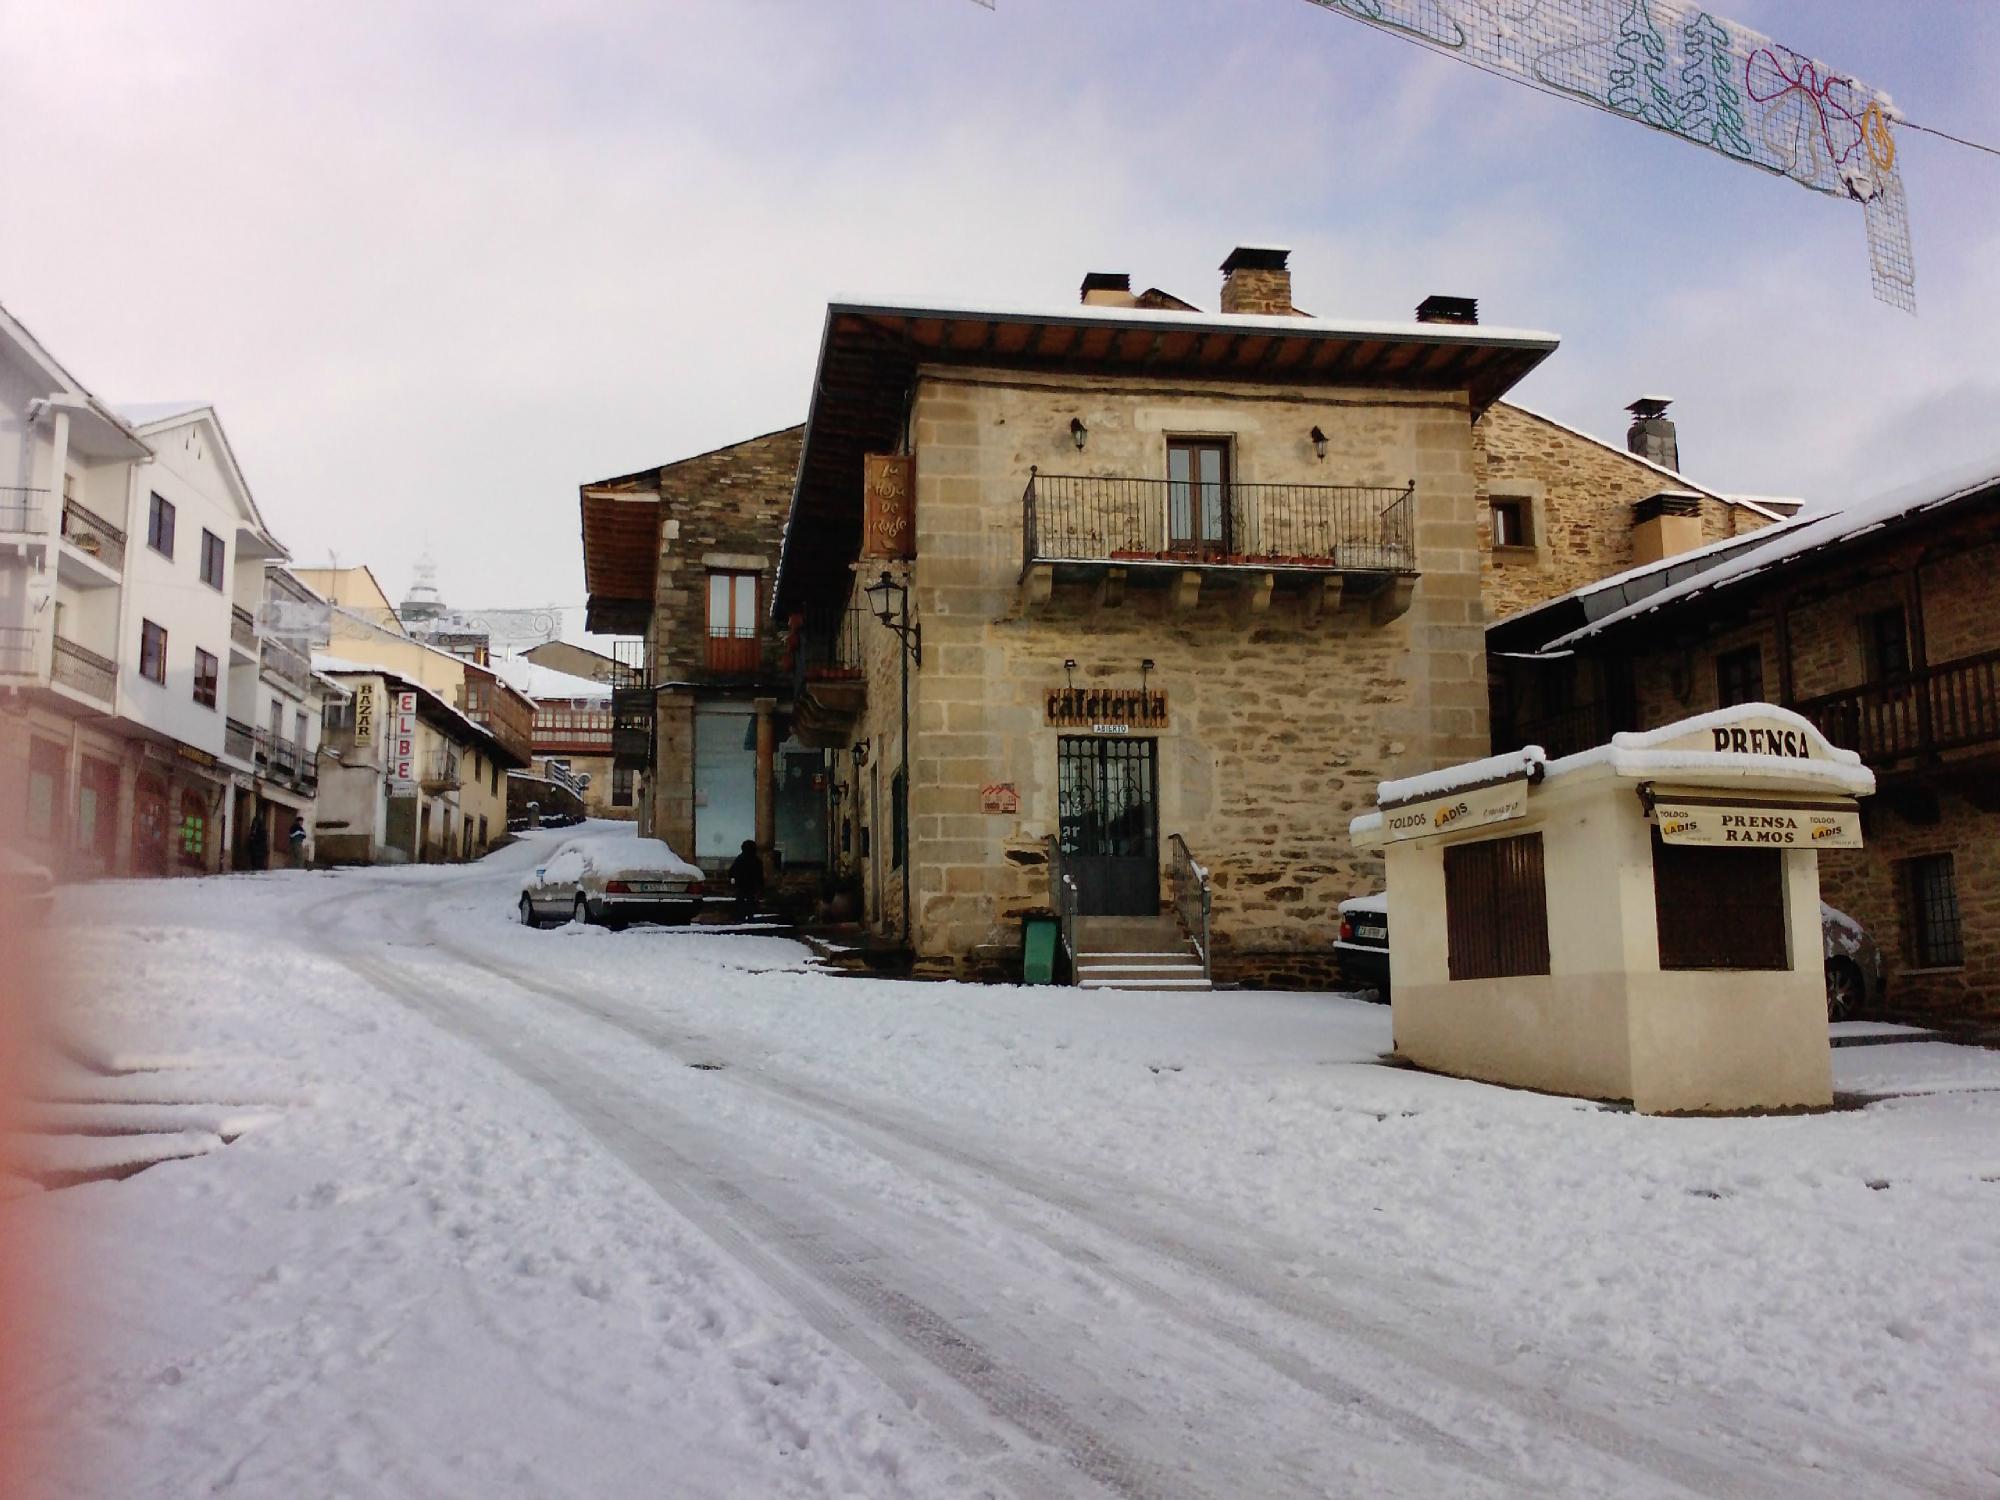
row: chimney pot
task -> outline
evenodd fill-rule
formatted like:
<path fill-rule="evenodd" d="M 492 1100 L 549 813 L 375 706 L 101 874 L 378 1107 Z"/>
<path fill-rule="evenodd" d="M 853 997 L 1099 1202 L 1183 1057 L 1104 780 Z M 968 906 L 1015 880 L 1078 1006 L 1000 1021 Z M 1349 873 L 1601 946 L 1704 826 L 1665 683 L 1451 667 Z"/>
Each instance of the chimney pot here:
<path fill-rule="evenodd" d="M 1627 434 L 1628 451 L 1663 467 L 1678 471 L 1680 467 L 1676 423 L 1665 415 L 1672 398 L 1663 396 L 1641 396 L 1627 407 L 1633 418 Z"/>
<path fill-rule="evenodd" d="M 1424 323 L 1474 325 L 1478 324 L 1478 304 L 1475 298 L 1434 294 L 1425 298 L 1416 309 L 1417 322 Z"/>
<path fill-rule="evenodd" d="M 1225 315 L 1268 316 L 1289 316 L 1295 312 L 1292 302 L 1288 249 L 1280 247 L 1238 246 L 1227 256 L 1221 266 L 1224 278 L 1221 296 L 1221 310 Z"/>
<path fill-rule="evenodd" d="M 1131 290 L 1131 279 L 1129 273 L 1089 272 L 1083 279 L 1080 290 L 1080 301 L 1086 305 L 1119 306 L 1129 307 L 1137 304 Z"/>

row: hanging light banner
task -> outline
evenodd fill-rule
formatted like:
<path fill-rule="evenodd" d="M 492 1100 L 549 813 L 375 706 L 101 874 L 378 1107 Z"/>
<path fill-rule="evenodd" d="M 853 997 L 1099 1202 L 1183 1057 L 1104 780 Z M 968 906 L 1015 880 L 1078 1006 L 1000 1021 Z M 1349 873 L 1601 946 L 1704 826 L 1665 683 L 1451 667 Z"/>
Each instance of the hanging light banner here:
<path fill-rule="evenodd" d="M 1826 194 L 1858 201 L 1864 206 L 1874 294 L 1883 303 L 1914 312 L 1914 280 L 1906 204 L 1891 126 L 1898 116 L 1888 95 L 1743 26 L 1674 0 L 1311 0 L 1326 10 L 1372 25 L 1487 70 L 1628 118 Z"/>

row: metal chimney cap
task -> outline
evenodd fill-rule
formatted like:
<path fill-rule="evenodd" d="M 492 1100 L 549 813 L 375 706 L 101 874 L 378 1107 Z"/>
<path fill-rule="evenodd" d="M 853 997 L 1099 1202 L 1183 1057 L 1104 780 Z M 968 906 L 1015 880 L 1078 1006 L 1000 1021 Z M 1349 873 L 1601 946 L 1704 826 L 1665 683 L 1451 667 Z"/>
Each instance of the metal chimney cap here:
<path fill-rule="evenodd" d="M 1425 297 L 1416 310 L 1416 320 L 1421 323 L 1476 325 L 1478 321 L 1478 304 L 1476 298 L 1438 294 Z"/>
<path fill-rule="evenodd" d="M 1626 409 L 1636 417 L 1642 419 L 1661 417 L 1672 403 L 1673 397 L 1659 395 L 1646 395 L 1635 399 Z"/>

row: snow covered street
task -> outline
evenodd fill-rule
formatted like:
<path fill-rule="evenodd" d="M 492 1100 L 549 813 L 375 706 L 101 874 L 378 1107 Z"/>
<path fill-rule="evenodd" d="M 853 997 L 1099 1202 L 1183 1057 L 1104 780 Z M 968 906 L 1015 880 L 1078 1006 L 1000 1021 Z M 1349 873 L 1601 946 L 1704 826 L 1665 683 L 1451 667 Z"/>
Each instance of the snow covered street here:
<path fill-rule="evenodd" d="M 119 1073 L 58 1079 L 61 1098 L 119 1098 L 152 1128 L 191 1132 L 188 1160 L 0 1205 L 0 1214 L 66 1248 L 76 1311 L 40 1359 L 57 1494 L 182 1495 L 1992 1495 L 2000 1479 L 2000 1054 L 1932 1043 L 1840 1048 L 1835 1083 L 1877 1101 L 1819 1117 L 1658 1120 L 1387 1067 L 1389 1012 L 1341 996 L 1149 995 L 860 981 L 819 974 L 791 941 L 679 929 L 522 928 L 513 918 L 522 877 L 563 835 L 540 832 L 476 865 L 99 885 L 63 892 L 56 939 L 75 938 L 70 1029 Z"/>

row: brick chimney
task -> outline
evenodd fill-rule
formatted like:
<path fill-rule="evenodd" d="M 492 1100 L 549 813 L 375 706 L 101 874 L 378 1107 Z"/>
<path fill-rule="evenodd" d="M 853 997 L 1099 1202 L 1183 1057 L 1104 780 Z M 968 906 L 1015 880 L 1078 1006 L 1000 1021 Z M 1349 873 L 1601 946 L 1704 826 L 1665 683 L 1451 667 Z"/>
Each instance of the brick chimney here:
<path fill-rule="evenodd" d="M 1644 565 L 1692 550 L 1702 544 L 1700 512 L 1701 497 L 1688 491 L 1665 490 L 1640 500 L 1633 505 L 1633 560 L 1636 565 Z"/>
<path fill-rule="evenodd" d="M 1221 311 L 1227 315 L 1256 315 L 1289 316 L 1294 314 L 1288 248 L 1243 246 L 1234 249 L 1221 265 L 1223 276 Z"/>
<path fill-rule="evenodd" d="M 1670 469 L 1680 470 L 1676 424 L 1665 415 L 1672 399 L 1660 396 L 1641 396 L 1627 407 L 1633 418 L 1627 434 L 1628 451 Z"/>
<path fill-rule="evenodd" d="M 1419 323 L 1474 325 L 1478 323 L 1478 301 L 1472 298 L 1434 294 L 1426 297 L 1416 308 L 1416 318 Z"/>
<path fill-rule="evenodd" d="M 1083 279 L 1080 291 L 1080 301 L 1088 306 L 1135 307 L 1139 301 L 1132 293 L 1129 273 L 1089 272 Z"/>

